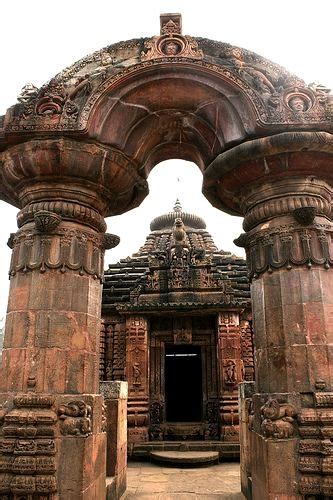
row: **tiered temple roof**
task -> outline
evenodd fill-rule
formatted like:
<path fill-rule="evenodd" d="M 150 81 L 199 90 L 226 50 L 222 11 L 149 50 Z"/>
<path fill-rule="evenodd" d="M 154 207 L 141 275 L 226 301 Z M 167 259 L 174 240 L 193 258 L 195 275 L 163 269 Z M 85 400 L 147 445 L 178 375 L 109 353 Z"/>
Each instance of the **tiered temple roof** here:
<path fill-rule="evenodd" d="M 207 308 L 236 307 L 246 308 L 250 306 L 250 291 L 245 260 L 223 250 L 218 250 L 201 217 L 183 211 L 178 199 L 172 212 L 154 218 L 150 225 L 151 232 L 138 252 L 113 264 L 105 271 L 105 281 L 103 289 L 103 312 L 133 310 L 146 310 Z M 175 223 L 178 219 L 182 222 L 184 237 L 183 245 L 187 264 L 174 265 L 175 252 L 171 249 L 175 248 Z M 166 284 L 166 280 L 170 280 L 170 272 L 192 273 L 190 279 L 183 283 Z M 176 267 L 178 271 L 172 269 Z"/>

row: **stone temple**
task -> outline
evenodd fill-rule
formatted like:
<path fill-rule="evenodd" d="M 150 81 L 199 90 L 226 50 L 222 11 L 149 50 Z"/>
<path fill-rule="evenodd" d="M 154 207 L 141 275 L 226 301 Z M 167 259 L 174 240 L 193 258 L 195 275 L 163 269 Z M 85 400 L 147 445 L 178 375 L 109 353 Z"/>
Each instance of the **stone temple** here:
<path fill-rule="evenodd" d="M 250 291 L 245 261 L 227 252 L 218 251 L 201 217 L 184 212 L 178 200 L 172 212 L 157 217 L 151 223 L 151 232 L 139 252 L 109 267 L 105 274 L 102 304 L 103 325 L 101 343 L 101 379 L 106 380 L 126 380 L 128 384 L 128 437 L 129 455 L 143 456 L 153 449 L 160 449 L 175 448 L 175 441 L 195 441 L 194 448 L 210 449 L 218 450 L 222 458 L 239 455 L 238 383 L 253 380 L 254 372 Z"/>
<path fill-rule="evenodd" d="M 242 491 L 247 498 L 293 500 L 333 497 L 333 305 L 332 274 L 333 94 L 322 84 L 309 84 L 258 54 L 221 42 L 183 34 L 180 14 L 162 14 L 158 35 L 120 42 L 97 51 L 60 72 L 39 88 L 27 83 L 13 106 L 0 119 L 0 199 L 18 208 L 17 231 L 8 237 L 11 252 L 10 286 L 0 378 L 0 494 L 3 500 L 90 500 L 118 497 L 126 485 L 127 421 L 130 454 L 143 456 L 159 443 L 176 441 L 208 443 L 227 457 L 235 452 L 239 432 Z M 167 159 L 184 159 L 196 163 L 203 175 L 203 193 L 215 208 L 243 218 L 244 232 L 234 241 L 246 251 L 247 274 L 243 261 L 216 250 L 200 219 L 178 209 L 153 221 L 151 236 L 136 256 L 106 271 L 103 301 L 103 327 L 101 336 L 101 310 L 105 250 L 116 246 L 120 238 L 106 232 L 106 218 L 137 208 L 148 193 L 147 177 L 156 164 Z M 195 382 L 183 401 L 179 396 L 188 376 Z M 249 288 L 251 295 L 254 354 L 253 360 Z M 175 380 L 178 369 L 187 375 Z"/>

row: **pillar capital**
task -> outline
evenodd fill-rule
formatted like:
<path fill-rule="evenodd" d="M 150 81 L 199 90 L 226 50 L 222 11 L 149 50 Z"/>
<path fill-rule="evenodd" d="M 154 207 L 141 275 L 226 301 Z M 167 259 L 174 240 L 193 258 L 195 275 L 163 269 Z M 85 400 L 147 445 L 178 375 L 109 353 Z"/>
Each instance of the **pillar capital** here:
<path fill-rule="evenodd" d="M 102 225 L 100 218 L 122 213 L 140 204 L 148 190 L 146 181 L 137 172 L 136 163 L 119 150 L 96 143 L 73 140 L 68 138 L 55 138 L 51 139 L 35 139 L 8 148 L 0 157 L 2 165 L 0 197 L 11 204 L 20 208 L 19 223 L 22 223 L 35 212 L 42 209 L 53 211 L 66 218 L 83 220 L 91 224 L 96 221 L 97 225 Z"/>
<path fill-rule="evenodd" d="M 247 231 L 257 220 L 248 219 L 248 211 L 253 209 L 266 199 L 271 200 L 273 204 L 280 198 L 292 195 L 301 195 L 303 190 L 304 196 L 309 195 L 315 197 L 320 211 L 327 213 L 327 202 L 330 198 L 331 187 L 326 193 L 322 183 L 332 187 L 333 181 L 333 135 L 327 132 L 286 132 L 248 141 L 236 146 L 221 154 L 206 168 L 204 175 L 203 192 L 213 205 L 233 215 L 242 215 L 246 217 L 245 227 Z M 302 202 L 296 201 L 295 209 Z M 289 210 L 287 202 L 283 210 Z M 262 207 L 264 212 L 266 208 Z"/>

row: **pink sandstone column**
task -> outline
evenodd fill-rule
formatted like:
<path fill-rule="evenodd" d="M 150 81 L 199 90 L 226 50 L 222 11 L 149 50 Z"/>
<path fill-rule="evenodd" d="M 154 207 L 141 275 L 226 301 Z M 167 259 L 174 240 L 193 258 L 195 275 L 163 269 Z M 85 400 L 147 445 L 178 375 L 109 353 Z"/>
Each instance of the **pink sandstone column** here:
<path fill-rule="evenodd" d="M 333 421 L 332 364 L 333 316 L 332 262 L 333 258 L 332 238 L 333 228 L 330 219 L 330 206 L 331 186 L 325 182 L 314 178 L 294 178 L 250 189 L 246 199 L 247 210 L 244 225 L 249 231 L 237 241 L 246 247 L 250 275 L 252 279 L 251 290 L 253 304 L 256 378 L 250 441 L 253 494 L 254 498 L 272 498 L 297 499 L 306 494 L 332 494 L 331 458 L 332 450 L 327 438 L 333 437 L 331 425 Z M 289 214 L 285 213 L 285 206 L 290 207 Z"/>
<path fill-rule="evenodd" d="M 244 233 L 234 242 L 246 249 L 251 289 L 254 324 L 255 359 L 255 380 L 254 395 L 244 387 L 241 391 L 248 403 L 241 402 L 241 420 L 243 447 L 251 455 L 249 460 L 243 459 L 242 468 L 246 476 L 251 475 L 253 499 L 300 499 L 308 495 L 329 497 L 333 495 L 333 372 L 332 351 L 333 329 L 333 307 L 332 276 L 333 254 L 332 240 L 333 230 L 331 209 L 333 178 L 333 136 L 327 132 L 293 131 L 247 141 L 219 155 L 205 172 L 204 191 L 217 207 L 244 216 Z M 247 481 L 244 475 L 245 491 Z"/>
<path fill-rule="evenodd" d="M 104 249 L 117 245 L 119 238 L 104 233 L 106 227 L 103 218 L 106 208 L 106 197 L 111 195 L 101 183 L 107 181 L 108 152 L 93 145 L 85 145 L 66 140 L 29 142 L 12 148 L 3 154 L 3 182 L 9 198 L 17 197 L 21 210 L 18 215 L 19 230 L 9 238 L 9 245 L 12 249 L 12 259 L 10 267 L 10 288 L 1 374 L 0 494 L 21 498 L 64 499 L 105 499 L 105 474 L 106 442 L 103 398 L 99 393 L 99 338 Z"/>

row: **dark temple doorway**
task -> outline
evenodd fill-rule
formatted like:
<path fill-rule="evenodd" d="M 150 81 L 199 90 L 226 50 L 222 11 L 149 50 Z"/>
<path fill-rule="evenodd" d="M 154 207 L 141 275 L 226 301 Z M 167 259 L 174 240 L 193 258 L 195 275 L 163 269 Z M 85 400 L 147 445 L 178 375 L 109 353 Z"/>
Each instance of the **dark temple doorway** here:
<path fill-rule="evenodd" d="M 167 345 L 165 353 L 165 387 L 166 409 L 166 420 L 169 422 L 197 422 L 202 420 L 202 374 L 201 347 L 192 345 Z"/>

